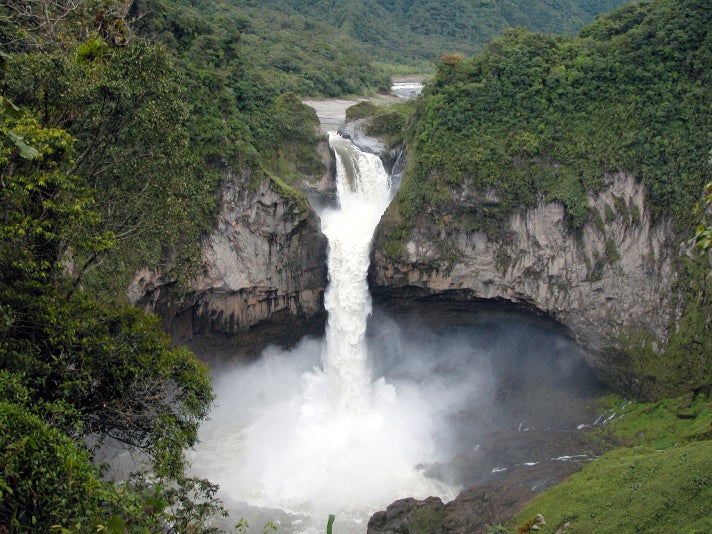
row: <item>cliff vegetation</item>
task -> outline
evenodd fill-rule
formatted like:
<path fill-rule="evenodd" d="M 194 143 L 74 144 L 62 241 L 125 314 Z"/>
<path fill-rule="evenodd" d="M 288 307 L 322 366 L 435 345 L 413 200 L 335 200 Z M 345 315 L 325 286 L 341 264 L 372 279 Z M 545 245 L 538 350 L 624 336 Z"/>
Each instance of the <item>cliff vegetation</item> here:
<path fill-rule="evenodd" d="M 562 202 L 573 230 L 581 227 L 591 216 L 584 195 L 602 188 L 604 172 L 623 170 L 634 174 L 647 187 L 648 203 L 655 216 L 672 215 L 678 230 L 688 231 L 691 211 L 712 171 L 707 163 L 712 117 L 708 101 L 712 71 L 710 11 L 702 0 L 675 0 L 631 4 L 597 20 L 575 37 L 541 35 L 522 29 L 507 30 L 475 57 L 442 56 L 436 76 L 427 84 L 414 118 L 405 132 L 412 158 L 397 203 L 406 226 L 427 210 L 447 205 L 453 199 L 449 191 L 467 182 L 477 189 L 494 189 L 501 200 L 498 206 L 466 214 L 475 226 L 493 229 L 514 206 L 532 206 L 541 198 Z"/>
<path fill-rule="evenodd" d="M 585 27 L 577 37 L 542 35 L 522 29 L 507 30 L 471 59 L 456 55 L 442 56 L 436 76 L 427 84 L 413 117 L 402 130 L 409 156 L 402 187 L 385 216 L 379 246 L 394 262 L 405 261 L 405 245 L 415 228 L 433 235 L 433 247 L 439 247 L 439 263 L 430 267 L 446 271 L 457 263 L 460 253 L 448 238 L 436 238 L 451 227 L 486 234 L 493 242 L 507 244 L 507 222 L 514 211 L 549 203 L 561 204 L 571 240 L 584 248 L 584 226 L 602 233 L 613 220 L 621 220 L 632 229 L 641 224 L 642 208 L 617 197 L 600 210 L 588 200 L 604 189 L 607 176 L 627 172 L 645 187 L 645 218 L 653 224 L 669 221 L 673 228 L 666 247 L 675 259 L 669 291 L 679 303 L 679 311 L 671 315 L 667 340 L 652 335 L 642 326 L 622 331 L 609 357 L 618 385 L 651 399 L 707 385 L 712 375 L 709 268 L 705 258 L 672 250 L 693 236 L 696 223 L 693 211 L 712 172 L 708 159 L 712 116 L 709 97 L 712 78 L 712 13 L 702 0 L 659 0 L 625 6 Z M 621 256 L 615 242 L 606 236 L 605 246 L 586 267 L 594 284 L 601 269 L 616 265 Z M 501 269 L 506 272 L 514 257 L 503 248 Z M 704 224 L 697 231 L 704 237 Z"/>

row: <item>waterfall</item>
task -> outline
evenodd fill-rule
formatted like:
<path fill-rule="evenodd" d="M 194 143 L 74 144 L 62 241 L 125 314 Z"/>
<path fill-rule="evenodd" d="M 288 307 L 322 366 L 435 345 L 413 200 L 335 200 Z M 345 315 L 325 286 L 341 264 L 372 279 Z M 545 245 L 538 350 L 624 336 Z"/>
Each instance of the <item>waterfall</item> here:
<path fill-rule="evenodd" d="M 339 209 L 322 213 L 322 229 L 329 241 L 329 259 L 328 263 L 329 283 L 325 296 L 325 307 L 328 313 L 325 349 L 322 359 L 324 371 L 329 379 L 336 401 L 343 410 L 357 410 L 365 407 L 370 393 L 371 378 L 367 365 L 367 352 L 365 342 L 367 319 L 371 312 L 371 301 L 367 281 L 371 240 L 376 227 L 390 200 L 390 179 L 377 155 L 362 152 L 349 141 L 332 132 L 330 136 L 330 143 L 336 156 Z"/>
<path fill-rule="evenodd" d="M 365 335 L 372 305 L 367 283 L 371 241 L 375 228 L 392 196 L 389 179 L 377 157 L 363 153 L 349 141 L 331 133 L 330 140 L 337 162 L 338 209 L 325 209 L 319 213 L 329 244 L 329 282 L 324 299 L 329 318 L 324 339 L 305 338 L 292 350 L 266 349 L 257 361 L 213 370 L 217 405 L 200 431 L 200 442 L 190 457 L 193 474 L 218 484 L 229 519 L 212 525 L 231 531 L 241 517 L 250 522 L 250 534 L 263 534 L 265 523 L 272 522 L 282 534 L 323 534 L 329 514 L 336 514 L 334 530 L 340 534 L 363 534 L 370 516 L 400 498 L 438 496 L 444 501 L 454 498 L 459 489 L 442 481 L 465 484 L 547 464 L 539 480 L 547 484 L 552 478 L 550 462 L 564 457 L 555 443 L 550 454 L 521 440 L 524 433 L 541 443 L 543 435 L 578 425 L 560 422 L 559 399 L 569 399 L 566 412 L 573 412 L 589 394 L 564 397 L 556 384 L 588 383 L 590 377 L 577 378 L 583 357 L 571 341 L 553 337 L 548 329 L 538 334 L 525 324 L 492 317 L 477 325 L 453 325 L 438 333 L 413 316 L 395 318 L 381 309 Z M 438 482 L 425 473 L 442 478 Z"/>
<path fill-rule="evenodd" d="M 454 496 L 454 490 L 426 477 L 416 466 L 435 459 L 433 401 L 422 395 L 419 386 L 394 386 L 384 378 L 372 379 L 365 332 L 372 305 L 367 279 L 372 234 L 392 197 L 389 177 L 377 156 L 363 153 L 348 140 L 330 132 L 330 143 L 336 156 L 338 208 L 321 211 L 322 229 L 329 241 L 329 283 L 324 297 L 328 318 L 325 340 L 306 339 L 293 351 L 267 350 L 256 364 L 219 373 L 214 382 L 219 397 L 211 421 L 200 429 L 202 442 L 192 459 L 196 473 L 221 485 L 221 496 L 236 517 L 250 516 L 256 506 L 270 510 L 259 516 L 274 521 L 276 512 L 287 514 L 280 522 L 279 532 L 300 533 L 322 532 L 328 513 L 337 514 L 337 532 L 364 532 L 369 515 L 401 497 Z"/>

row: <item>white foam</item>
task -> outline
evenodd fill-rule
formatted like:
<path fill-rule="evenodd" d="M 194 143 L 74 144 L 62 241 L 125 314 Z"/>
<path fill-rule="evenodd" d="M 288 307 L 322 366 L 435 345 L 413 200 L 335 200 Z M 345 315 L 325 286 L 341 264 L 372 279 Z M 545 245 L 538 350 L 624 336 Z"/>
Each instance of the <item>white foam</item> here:
<path fill-rule="evenodd" d="M 366 279 L 372 235 L 391 197 L 389 178 L 377 156 L 362 153 L 348 141 L 332 134 L 330 141 L 337 157 L 339 209 L 321 212 L 322 229 L 329 240 L 329 285 L 324 298 L 329 317 L 325 340 L 307 340 L 292 352 L 268 351 L 256 365 L 221 373 L 214 384 L 219 395 L 212 421 L 201 428 L 202 442 L 193 456 L 194 472 L 219 484 L 224 499 L 254 506 L 273 508 L 316 518 L 317 522 L 334 512 L 342 526 L 345 520 L 362 526 L 371 513 L 404 496 L 423 498 L 436 494 L 447 500 L 455 496 L 456 490 L 426 477 L 415 466 L 435 460 L 434 438 L 435 414 L 417 387 L 388 384 L 385 379 L 372 380 L 364 334 L 372 306 Z"/>

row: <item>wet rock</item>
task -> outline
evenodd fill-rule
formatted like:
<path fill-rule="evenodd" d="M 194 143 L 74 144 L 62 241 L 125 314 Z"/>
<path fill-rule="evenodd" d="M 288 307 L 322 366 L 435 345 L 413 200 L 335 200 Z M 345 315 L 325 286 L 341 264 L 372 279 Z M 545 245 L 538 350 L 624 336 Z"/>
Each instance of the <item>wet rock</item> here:
<path fill-rule="evenodd" d="M 488 531 L 489 526 L 500 524 L 509 520 L 519 507 L 533 497 L 533 492 L 525 487 L 500 483 L 490 483 L 465 490 L 454 500 L 445 504 L 437 497 L 430 497 L 424 500 L 404 499 L 395 502 L 384 511 L 376 512 L 368 522 L 367 534 L 474 534 Z"/>
<path fill-rule="evenodd" d="M 381 156 L 382 158 L 387 152 L 384 143 L 381 139 L 373 137 L 367 135 L 366 131 L 371 118 L 364 118 L 348 122 L 339 132 L 341 136 L 352 140 L 353 143 L 363 151 Z"/>
<path fill-rule="evenodd" d="M 398 534 L 422 532 L 443 532 L 441 525 L 444 515 L 444 505 L 440 498 L 434 497 L 428 497 L 427 499 L 419 500 L 407 498 L 396 501 L 385 510 L 374 514 L 369 521 L 367 529 L 367 534 Z"/>

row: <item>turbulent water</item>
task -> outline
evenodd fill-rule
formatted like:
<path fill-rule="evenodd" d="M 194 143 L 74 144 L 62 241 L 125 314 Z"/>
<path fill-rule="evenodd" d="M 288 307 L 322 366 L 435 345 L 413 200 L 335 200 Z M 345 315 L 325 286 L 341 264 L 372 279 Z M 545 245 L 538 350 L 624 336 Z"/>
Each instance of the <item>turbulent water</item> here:
<path fill-rule="evenodd" d="M 319 213 L 329 244 L 329 282 L 324 299 L 329 318 L 324 339 L 305 338 L 294 350 L 267 349 L 255 363 L 213 370 L 217 405 L 201 432 L 201 442 L 192 455 L 193 474 L 217 482 L 230 519 L 215 525 L 229 530 L 243 517 L 251 524 L 250 533 L 260 533 L 269 521 L 285 534 L 324 533 L 329 514 L 335 514 L 334 533 L 364 533 L 369 516 L 400 498 L 437 496 L 450 501 L 461 487 L 510 477 L 512 486 L 526 484 L 537 491 L 573 472 L 562 459 L 577 458 L 587 449 L 578 431 L 595 420 L 587 399 L 599 387 L 575 342 L 535 321 L 490 309 L 462 314 L 446 302 L 431 302 L 425 307 L 372 308 L 367 282 L 372 233 L 394 193 L 378 157 L 360 152 L 350 141 L 331 133 L 330 142 L 336 156 L 339 209 L 325 209 Z"/>
<path fill-rule="evenodd" d="M 407 99 L 414 98 L 420 94 L 423 88 L 423 84 L 420 82 L 395 82 L 391 88 L 391 91 L 396 94 L 400 98 Z"/>
<path fill-rule="evenodd" d="M 201 429 L 201 442 L 192 459 L 195 473 L 219 484 L 234 525 L 236 517 L 245 516 L 255 526 L 266 520 L 279 522 L 280 532 L 323 532 L 328 513 L 337 515 L 336 532 L 363 532 L 370 514 L 402 496 L 426 497 L 433 494 L 452 499 L 454 490 L 424 476 L 418 466 L 436 460 L 435 415 L 417 387 L 404 384 L 399 387 L 371 376 L 366 338 L 367 321 L 372 307 L 366 279 L 372 235 L 392 196 L 389 178 L 377 156 L 365 153 L 332 132 L 329 140 L 337 158 L 337 184 L 339 209 L 320 212 L 323 231 L 329 240 L 329 283 L 325 296 L 328 321 L 325 340 L 305 340 L 293 351 L 268 350 L 255 365 L 216 372 L 217 407 L 210 422 Z"/>
<path fill-rule="evenodd" d="M 363 153 L 350 142 L 332 133 L 330 143 L 336 156 L 337 168 L 337 190 L 340 209 L 322 213 L 322 229 L 329 241 L 329 258 L 328 263 L 329 283 L 325 296 L 325 307 L 328 313 L 325 350 L 322 358 L 325 378 L 329 384 L 331 399 L 325 399 L 343 415 L 362 414 L 368 407 L 371 391 L 371 377 L 367 365 L 367 353 L 365 337 L 368 316 L 371 312 L 371 302 L 366 277 L 369 264 L 370 243 L 376 226 L 390 199 L 390 181 L 378 156 Z"/>

